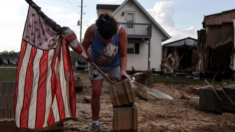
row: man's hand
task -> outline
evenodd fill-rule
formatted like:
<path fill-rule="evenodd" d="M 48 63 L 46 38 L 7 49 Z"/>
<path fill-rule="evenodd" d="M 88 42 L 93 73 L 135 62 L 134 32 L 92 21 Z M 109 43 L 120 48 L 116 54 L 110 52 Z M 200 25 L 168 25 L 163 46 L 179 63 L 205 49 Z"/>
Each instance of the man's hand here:
<path fill-rule="evenodd" d="M 131 80 L 130 76 L 125 72 L 127 71 L 122 71 L 121 70 L 119 79 L 126 78 L 130 80 L 131 82 Z"/>

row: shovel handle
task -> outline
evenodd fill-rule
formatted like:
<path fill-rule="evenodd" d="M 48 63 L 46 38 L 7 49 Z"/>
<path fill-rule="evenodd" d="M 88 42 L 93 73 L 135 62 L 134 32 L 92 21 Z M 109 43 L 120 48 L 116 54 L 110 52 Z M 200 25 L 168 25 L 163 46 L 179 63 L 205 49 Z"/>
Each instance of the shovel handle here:
<path fill-rule="evenodd" d="M 100 70 L 100 68 L 93 62 L 90 63 L 104 76 L 111 84 L 115 84 L 114 83 L 109 77 L 104 74 L 102 70 Z"/>

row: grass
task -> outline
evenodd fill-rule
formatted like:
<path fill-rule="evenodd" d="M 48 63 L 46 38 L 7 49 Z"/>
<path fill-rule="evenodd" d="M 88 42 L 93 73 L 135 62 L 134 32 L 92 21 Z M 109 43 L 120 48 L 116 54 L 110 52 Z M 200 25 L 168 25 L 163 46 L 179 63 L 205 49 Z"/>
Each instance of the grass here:
<path fill-rule="evenodd" d="M 5 81 L 16 81 L 16 68 L 0 68 L 0 84 Z"/>
<path fill-rule="evenodd" d="M 7 82 L 12 81 L 16 81 L 16 68 L 0 68 L 0 84 L 5 81 L 9 81 Z M 88 78 L 88 73 L 84 73 L 83 71 L 79 70 L 74 70 L 74 72 L 79 73 L 79 75 L 83 78 Z"/>
<path fill-rule="evenodd" d="M 176 77 L 178 78 L 172 77 L 168 77 L 168 78 L 163 76 L 157 75 L 158 76 L 154 76 L 154 82 L 162 83 L 166 82 L 171 83 L 177 83 L 192 84 L 203 85 L 207 85 L 203 80 L 195 81 L 191 76 L 190 78 L 184 77 Z M 0 68 L 0 84 L 5 81 L 16 81 L 16 68 Z M 230 79 L 225 80 L 225 79 L 221 81 L 223 82 L 214 82 L 214 85 L 221 85 L 223 83 L 235 84 L 235 81 L 229 80 Z M 74 72 L 79 73 L 82 79 L 83 78 L 88 78 L 89 74 L 80 70 L 74 70 Z M 212 79 L 206 79 L 211 83 L 212 83 Z M 106 78 L 105 81 L 107 81 Z"/>
<path fill-rule="evenodd" d="M 183 77 L 168 77 L 168 78 L 163 76 L 157 75 L 158 76 L 154 76 L 154 82 L 165 83 L 163 82 L 173 83 L 177 83 L 192 84 L 203 85 L 207 85 L 207 83 L 205 81 L 201 80 L 195 80 L 191 77 L 189 78 L 181 76 Z M 235 84 L 235 81 L 234 81 L 230 79 L 223 79 L 222 82 L 214 82 L 214 85 L 221 85 L 222 83 Z M 213 80 L 212 79 L 208 79 L 206 80 L 210 83 L 212 83 Z"/>

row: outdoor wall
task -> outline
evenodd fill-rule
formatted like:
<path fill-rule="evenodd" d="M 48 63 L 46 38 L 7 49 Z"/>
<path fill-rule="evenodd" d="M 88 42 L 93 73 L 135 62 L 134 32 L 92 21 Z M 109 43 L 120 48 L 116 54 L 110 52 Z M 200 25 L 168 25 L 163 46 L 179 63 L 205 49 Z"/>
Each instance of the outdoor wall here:
<path fill-rule="evenodd" d="M 147 44 L 146 44 L 141 40 L 128 40 L 129 43 L 139 43 L 140 48 L 139 53 L 140 54 L 129 54 L 127 55 L 128 57 L 127 70 L 131 70 L 132 69 L 132 65 L 135 69 L 135 70 L 139 71 L 143 71 L 147 70 L 148 66 L 148 48 Z"/>
<path fill-rule="evenodd" d="M 156 71 L 161 71 L 161 67 L 162 49 L 162 40 L 166 38 L 166 37 L 162 32 L 137 5 L 132 1 L 128 1 L 125 5 L 114 14 L 112 15 L 120 22 L 125 22 L 125 16 L 126 15 L 122 16 L 122 12 L 130 11 L 131 12 L 135 12 L 134 21 L 136 23 L 150 23 L 153 25 L 152 28 L 151 49 L 151 54 L 150 61 L 151 61 L 150 65 L 150 69 L 155 68 Z M 134 54 L 135 55 L 129 55 L 128 53 L 128 58 L 130 58 L 128 61 L 127 69 L 131 68 L 130 65 L 133 65 L 136 69 L 138 66 L 140 70 L 148 70 L 148 61 L 147 63 L 148 55 L 148 47 L 144 42 L 140 47 L 140 52 L 143 52 L 138 55 Z M 137 59 L 135 63 L 134 59 L 133 61 L 132 58 L 136 58 Z M 143 62 L 147 62 L 145 63 L 143 65 Z"/>

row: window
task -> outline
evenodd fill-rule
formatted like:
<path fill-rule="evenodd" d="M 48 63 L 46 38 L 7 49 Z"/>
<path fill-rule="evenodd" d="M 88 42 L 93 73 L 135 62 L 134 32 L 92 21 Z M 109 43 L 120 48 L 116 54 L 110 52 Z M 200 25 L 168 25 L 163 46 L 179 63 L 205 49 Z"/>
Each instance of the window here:
<path fill-rule="evenodd" d="M 136 44 L 132 43 L 128 43 L 127 48 L 127 53 L 130 54 L 139 54 L 139 45 L 137 42 Z"/>
<path fill-rule="evenodd" d="M 127 23 L 127 28 L 133 28 L 134 18 L 134 13 L 132 12 L 127 12 L 126 15 L 126 21 L 128 24 Z"/>

